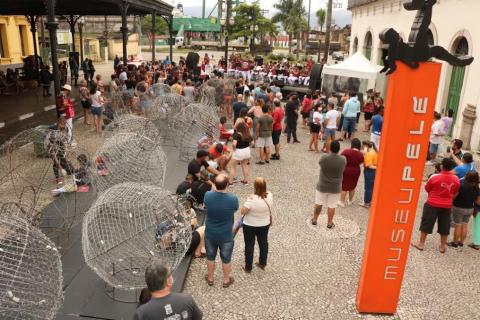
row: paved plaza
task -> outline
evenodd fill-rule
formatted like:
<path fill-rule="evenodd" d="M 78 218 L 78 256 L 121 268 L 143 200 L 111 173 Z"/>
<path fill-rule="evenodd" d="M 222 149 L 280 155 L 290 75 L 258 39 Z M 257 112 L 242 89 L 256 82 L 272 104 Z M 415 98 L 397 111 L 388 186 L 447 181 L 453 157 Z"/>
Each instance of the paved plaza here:
<path fill-rule="evenodd" d="M 269 261 L 265 272 L 256 267 L 251 274 L 246 274 L 241 268 L 244 262 L 244 245 L 242 232 L 237 233 L 232 263 L 235 282 L 228 290 L 221 287 L 221 271 L 217 264 L 215 287 L 209 287 L 205 281 L 206 259 L 194 259 L 189 270 L 184 291 L 192 294 L 204 312 L 205 319 L 368 319 L 376 318 L 401 319 L 480 319 L 480 307 L 477 294 L 480 287 L 480 276 L 479 253 L 467 247 L 447 250 L 446 254 L 439 254 L 438 247 L 439 236 L 433 235 L 427 241 L 425 251 L 410 250 L 406 272 L 397 313 L 393 316 L 360 315 L 356 312 L 355 299 L 368 217 L 368 210 L 358 206 L 363 201 L 363 176 L 359 182 L 356 199 L 351 207 L 337 209 L 335 219 L 336 227 L 330 231 L 326 229 L 325 208 L 316 227 L 309 224 L 313 208 L 314 193 L 319 173 L 318 161 L 321 155 L 306 151 L 309 137 L 306 130 L 299 127 L 301 144 L 287 144 L 283 136 L 282 159 L 263 166 L 251 165 L 252 176 L 265 176 L 268 188 L 274 195 L 273 222 L 269 236 Z M 253 190 L 252 185 L 234 184 L 233 191 L 240 197 L 240 205 Z M 427 193 L 422 191 L 418 207 L 413 240 L 417 237 L 422 208 Z M 258 257 L 258 247 L 256 247 L 255 257 Z M 343 142 L 342 149 L 347 146 Z"/>

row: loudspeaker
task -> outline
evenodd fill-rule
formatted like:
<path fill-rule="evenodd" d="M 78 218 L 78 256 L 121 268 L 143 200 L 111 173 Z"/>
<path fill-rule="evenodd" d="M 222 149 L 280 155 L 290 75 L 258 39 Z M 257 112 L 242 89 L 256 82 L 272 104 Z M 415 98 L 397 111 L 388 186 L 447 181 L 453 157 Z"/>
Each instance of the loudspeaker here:
<path fill-rule="evenodd" d="M 314 64 L 314 65 L 311 70 L 309 84 L 309 88 L 311 91 L 320 90 L 322 82 L 322 80 L 321 76 L 323 68 L 323 64 Z"/>
<path fill-rule="evenodd" d="M 191 70 L 195 68 L 198 64 L 200 60 L 200 57 L 198 53 L 194 52 L 189 52 L 186 58 L 186 65 L 188 70 Z"/>

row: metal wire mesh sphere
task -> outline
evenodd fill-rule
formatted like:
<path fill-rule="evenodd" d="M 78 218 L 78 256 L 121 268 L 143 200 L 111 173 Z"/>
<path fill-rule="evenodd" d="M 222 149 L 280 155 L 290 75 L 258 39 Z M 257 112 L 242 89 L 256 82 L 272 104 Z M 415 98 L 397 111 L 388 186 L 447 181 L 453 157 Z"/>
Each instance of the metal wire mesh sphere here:
<path fill-rule="evenodd" d="M 159 138 L 159 131 L 152 121 L 144 117 L 126 113 L 115 116 L 113 121 L 108 125 L 105 128 L 102 133 L 103 140 L 106 140 L 119 133 L 135 133 L 141 136 L 144 136 L 154 141 Z"/>
<path fill-rule="evenodd" d="M 216 88 L 210 86 L 206 83 L 204 83 L 200 88 L 199 93 L 200 91 L 200 103 L 207 106 L 216 111 L 218 105 L 216 100 L 217 96 Z"/>
<path fill-rule="evenodd" d="M 179 152 L 179 158 L 182 160 L 189 160 L 195 155 L 199 148 L 206 148 L 215 142 L 219 136 L 218 117 L 211 114 L 210 109 L 204 105 L 200 104 L 189 104 L 189 105 L 173 117 L 171 128 L 172 133 L 174 137 L 175 144 L 178 148 Z"/>
<path fill-rule="evenodd" d="M 171 93 L 171 87 L 166 84 L 160 83 L 158 83 L 151 86 L 152 90 L 155 97 L 158 97 L 165 94 L 170 93 Z"/>
<path fill-rule="evenodd" d="M 114 185 L 125 182 L 138 182 L 153 185 L 163 186 L 167 163 L 167 159 L 165 154 L 158 142 L 147 137 L 134 133 L 119 133 L 104 141 L 104 142 L 98 149 L 93 158 L 92 174 L 93 180 L 98 192 L 103 192 Z"/>
<path fill-rule="evenodd" d="M 36 319 L 40 320 L 53 319 L 61 305 L 63 300 L 62 283 L 62 269 L 60 255 L 54 244 L 38 229 L 34 227 L 26 220 L 21 218 L 16 214 L 10 214 L 5 211 L 0 214 L 0 316 L 1 320 L 18 319 Z"/>
<path fill-rule="evenodd" d="M 98 198 L 86 214 L 83 224 L 82 239 L 83 251 L 86 263 L 93 269 L 95 273 L 112 287 L 128 289 L 145 287 L 144 272 L 146 267 L 152 259 L 158 259 L 166 264 L 172 271 L 176 268 L 187 251 L 191 241 L 191 221 L 193 217 L 191 211 L 186 209 L 183 203 L 179 201 L 167 191 L 160 187 L 152 186 L 136 183 L 123 183 L 112 187 L 102 194 Z"/>

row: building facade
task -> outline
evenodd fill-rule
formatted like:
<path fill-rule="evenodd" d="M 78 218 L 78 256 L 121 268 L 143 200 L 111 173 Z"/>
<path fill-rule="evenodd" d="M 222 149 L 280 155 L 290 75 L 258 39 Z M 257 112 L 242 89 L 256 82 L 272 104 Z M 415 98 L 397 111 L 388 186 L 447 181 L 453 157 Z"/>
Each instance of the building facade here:
<path fill-rule="evenodd" d="M 28 20 L 23 16 L 0 16 L 0 69 L 3 69 L 7 67 L 12 67 L 18 65 L 23 65 L 23 58 L 34 53 L 33 39 Z"/>
<path fill-rule="evenodd" d="M 475 151 L 480 151 L 480 122 L 479 118 L 480 108 L 480 75 L 480 31 L 476 19 L 476 13 L 480 11 L 480 0 L 441 0 L 434 6 L 432 21 L 429 34 L 429 42 L 433 45 L 439 45 L 456 55 L 469 55 L 475 57 L 474 63 L 467 67 L 453 67 L 443 62 L 443 64 L 437 99 L 436 110 L 443 113 L 452 108 L 455 112 L 455 120 L 450 136 L 464 140 L 465 145 Z M 350 45 L 350 54 L 360 51 L 373 62 L 381 64 L 381 50 L 383 46 L 378 36 L 383 29 L 392 27 L 399 32 L 405 42 L 407 42 L 410 31 L 416 12 L 403 9 L 403 0 L 349 0 L 349 8 L 352 12 L 352 29 Z"/>

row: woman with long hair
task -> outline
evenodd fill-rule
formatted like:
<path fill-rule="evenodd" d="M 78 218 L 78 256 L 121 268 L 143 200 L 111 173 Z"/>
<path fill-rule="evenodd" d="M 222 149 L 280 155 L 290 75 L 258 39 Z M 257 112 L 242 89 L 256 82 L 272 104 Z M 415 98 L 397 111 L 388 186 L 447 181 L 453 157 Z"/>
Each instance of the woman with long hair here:
<path fill-rule="evenodd" d="M 319 136 L 321 129 L 322 118 L 321 109 L 321 105 L 319 102 L 313 107 L 314 108 L 310 111 L 313 112 L 311 119 L 312 120 L 309 125 L 310 125 L 310 136 L 309 151 L 314 151 L 319 154 L 318 143 Z"/>
<path fill-rule="evenodd" d="M 467 234 L 468 223 L 475 207 L 475 204 L 480 202 L 479 175 L 476 171 L 471 171 L 466 174 L 465 179 L 461 183 L 458 193 L 453 202 L 452 211 L 452 215 L 455 226 L 453 240 L 446 245 L 456 248 L 460 246 L 463 247 Z"/>
<path fill-rule="evenodd" d="M 238 124 L 241 123 L 245 123 L 248 129 L 251 130 L 253 127 L 253 121 L 248 115 L 248 110 L 244 108 L 240 110 L 240 114 L 236 121 L 234 125 L 234 130 L 236 130 Z"/>
<path fill-rule="evenodd" d="M 91 106 L 90 110 L 92 114 L 94 119 L 94 123 L 96 130 L 97 134 L 100 134 L 102 130 L 102 116 L 104 101 L 103 95 L 101 93 L 97 88 L 97 87 L 96 83 L 92 82 L 90 89 L 90 96 Z"/>
<path fill-rule="evenodd" d="M 255 265 L 261 269 L 264 270 L 267 264 L 268 250 L 268 234 L 272 221 L 272 212 L 273 200 L 272 193 L 267 191 L 267 187 L 265 179 L 262 177 L 256 177 L 254 183 L 254 194 L 248 197 L 246 201 L 240 209 L 242 215 L 244 216 L 243 221 L 243 230 L 245 246 L 245 265 L 243 269 L 246 273 L 250 273 L 253 268 L 253 263 L 255 242 L 255 238 L 259 245 L 260 252 L 259 255 L 259 261 Z"/>
<path fill-rule="evenodd" d="M 236 128 L 236 132 L 232 136 L 232 146 L 233 152 L 232 156 L 230 178 L 231 184 L 236 176 L 237 165 L 239 162 L 242 168 L 243 178 L 244 179 L 240 181 L 244 184 L 248 184 L 249 173 L 249 169 L 248 165 L 251 155 L 250 148 L 250 144 L 252 141 L 252 137 L 248 128 L 245 122 L 239 122 Z"/>
<path fill-rule="evenodd" d="M 247 106 L 249 109 L 254 106 L 254 99 L 251 95 L 250 91 L 249 90 L 245 90 L 244 93 L 244 102 Z"/>
<path fill-rule="evenodd" d="M 303 125 L 305 128 L 307 126 L 310 113 L 311 110 L 313 106 L 312 94 L 309 91 L 305 96 L 302 102 L 301 113 L 302 117 Z"/>
<path fill-rule="evenodd" d="M 370 141 L 363 141 L 362 145 L 364 149 L 363 148 L 364 158 L 364 182 L 365 186 L 364 197 L 364 202 L 359 205 L 365 208 L 370 208 L 371 204 L 374 185 L 377 163 L 377 151 L 376 147 L 374 143 Z"/>
<path fill-rule="evenodd" d="M 359 139 L 355 138 L 351 142 L 351 148 L 343 150 L 341 154 L 345 157 L 347 161 L 345 169 L 343 174 L 342 185 L 342 189 L 339 204 L 340 207 L 344 207 L 352 203 L 355 193 L 355 191 L 361 171 L 360 167 L 364 161 L 364 156 L 361 151 L 361 143 Z M 348 200 L 346 199 L 348 194 Z"/>
<path fill-rule="evenodd" d="M 81 104 L 83 109 L 84 115 L 84 119 L 83 123 L 86 125 L 90 125 L 89 118 L 91 105 L 90 94 L 88 87 L 87 81 L 82 79 L 80 82 L 79 94 L 80 96 Z"/>

